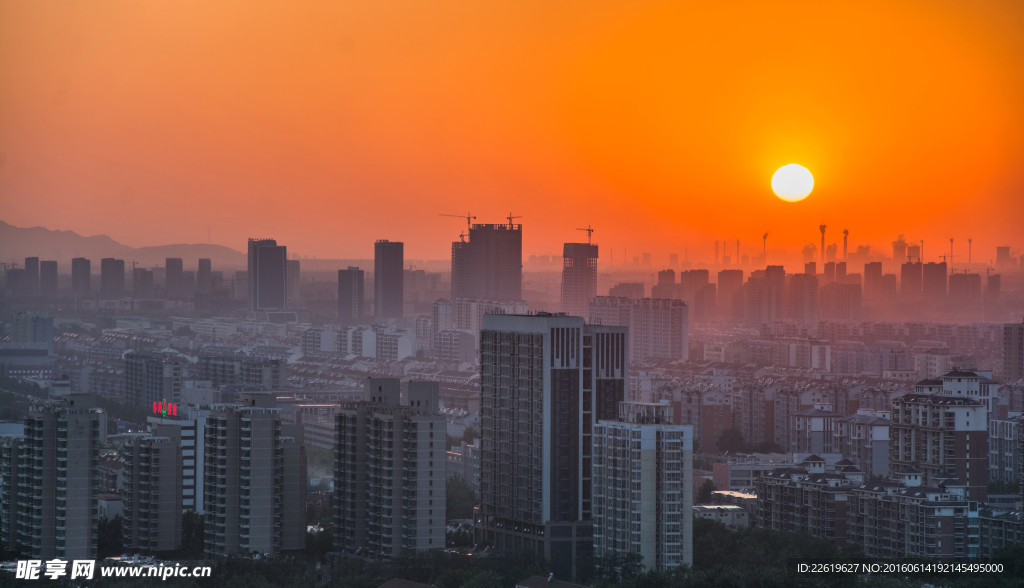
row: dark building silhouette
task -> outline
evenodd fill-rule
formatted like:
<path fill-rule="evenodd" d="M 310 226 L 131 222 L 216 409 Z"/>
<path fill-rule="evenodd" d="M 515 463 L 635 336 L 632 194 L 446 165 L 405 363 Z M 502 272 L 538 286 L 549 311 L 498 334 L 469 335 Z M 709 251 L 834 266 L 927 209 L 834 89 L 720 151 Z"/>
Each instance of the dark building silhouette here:
<path fill-rule="evenodd" d="M 589 300 L 597 295 L 597 274 L 598 246 L 588 243 L 565 243 L 563 247 L 563 265 L 561 291 L 562 312 L 574 316 L 586 316 Z"/>
<path fill-rule="evenodd" d="M 935 263 L 931 262 L 923 264 L 922 281 L 923 295 L 927 300 L 938 301 L 945 300 L 947 292 L 947 266 L 946 262 Z"/>
<path fill-rule="evenodd" d="M 364 272 L 357 267 L 350 266 L 345 270 L 338 270 L 338 319 L 343 324 L 358 324 L 363 316 L 364 286 Z"/>
<path fill-rule="evenodd" d="M 165 296 L 169 299 L 180 299 L 184 297 L 184 290 L 183 275 L 184 271 L 182 258 L 165 258 Z"/>
<path fill-rule="evenodd" d="M 816 324 L 820 317 L 818 305 L 819 301 L 818 282 L 817 276 L 813 274 L 794 274 L 789 279 L 788 290 L 786 298 L 788 306 L 787 313 L 788 317 L 800 322 L 810 325 Z"/>
<path fill-rule="evenodd" d="M 971 306 L 979 304 L 982 299 L 981 278 L 981 274 L 970 274 L 966 273 L 958 274 L 954 273 L 949 276 L 949 298 L 950 302 L 959 306 Z"/>
<path fill-rule="evenodd" d="M 881 262 L 869 262 L 864 264 L 864 272 L 863 289 L 864 297 L 870 300 L 873 300 L 879 297 L 881 289 L 882 273 L 883 271 Z"/>
<path fill-rule="evenodd" d="M 72 258 L 72 295 L 77 298 L 83 298 L 90 296 L 91 282 L 91 263 L 89 259 L 83 258 Z"/>
<path fill-rule="evenodd" d="M 205 258 L 198 259 L 198 268 L 196 276 L 196 292 L 200 294 L 209 294 L 212 290 L 212 264 L 211 259 Z"/>
<path fill-rule="evenodd" d="M 644 284 L 641 282 L 628 282 L 617 284 L 610 288 L 608 295 L 612 297 L 621 297 L 635 299 L 640 299 L 644 298 Z"/>
<path fill-rule="evenodd" d="M 115 299 L 120 298 L 124 295 L 125 287 L 125 264 L 124 260 L 109 258 L 104 258 L 101 260 L 100 293 L 100 299 Z"/>
<path fill-rule="evenodd" d="M 283 309 L 287 307 L 287 251 L 286 246 L 279 246 L 274 239 L 249 239 L 248 246 L 248 267 L 249 299 L 253 311 Z"/>
<path fill-rule="evenodd" d="M 742 307 L 743 271 L 739 269 L 726 269 L 718 272 L 717 293 L 717 308 L 720 316 L 738 318 L 742 316 Z"/>
<path fill-rule="evenodd" d="M 921 298 L 923 290 L 923 265 L 919 262 L 906 262 L 901 265 L 901 275 L 900 288 L 901 296 L 905 299 L 915 300 Z"/>
<path fill-rule="evenodd" d="M 300 298 L 300 279 L 301 263 L 297 258 L 292 260 L 287 260 L 287 282 L 286 287 L 288 300 L 295 301 Z"/>
<path fill-rule="evenodd" d="M 400 242 L 393 242 L 385 240 L 378 240 L 375 245 L 374 304 L 374 320 L 381 321 L 392 319 L 399 319 L 403 317 L 404 294 L 404 277 L 403 273 L 404 255 L 404 244 Z"/>
<path fill-rule="evenodd" d="M 154 278 L 153 271 L 142 268 L 134 268 L 132 274 L 133 283 L 132 281 L 133 295 L 137 298 L 152 298 L 155 294 Z"/>
<path fill-rule="evenodd" d="M 52 298 L 56 297 L 58 288 L 58 265 L 56 261 L 41 261 L 40 266 L 39 293 L 43 298 Z"/>
<path fill-rule="evenodd" d="M 504 224 L 475 224 L 470 227 L 469 241 L 452 243 L 452 299 L 459 298 L 495 300 L 522 300 L 522 224 Z"/>
<path fill-rule="evenodd" d="M 1013 324 L 1005 324 L 1003 330 L 1003 374 L 1005 382 L 1014 382 L 1024 378 L 1024 322 Z"/>
<path fill-rule="evenodd" d="M 26 257 L 24 263 L 23 289 L 26 296 L 34 296 L 38 295 L 39 289 L 40 265 L 38 257 Z"/>

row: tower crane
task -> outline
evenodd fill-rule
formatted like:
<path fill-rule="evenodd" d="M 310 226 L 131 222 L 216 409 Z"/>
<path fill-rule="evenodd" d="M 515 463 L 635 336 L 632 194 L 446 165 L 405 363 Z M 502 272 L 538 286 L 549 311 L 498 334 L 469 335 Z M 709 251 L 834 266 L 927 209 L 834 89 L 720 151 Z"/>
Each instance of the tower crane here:
<path fill-rule="evenodd" d="M 587 224 L 589 225 L 585 228 L 578 228 L 575 230 L 587 232 L 588 236 L 588 245 L 592 244 L 591 240 L 592 234 L 594 230 L 591 225 Z"/>
<path fill-rule="evenodd" d="M 469 233 L 471 226 L 471 221 L 476 219 L 477 217 L 472 215 L 468 211 L 466 215 L 457 215 L 453 214 L 439 213 L 440 216 L 454 217 L 459 218 L 465 218 L 467 223 L 466 233 L 460 233 L 460 240 L 465 243 L 465 236 Z"/>
<path fill-rule="evenodd" d="M 512 220 L 518 218 L 522 218 L 522 216 L 513 216 L 511 212 L 510 212 L 508 216 L 506 218 L 508 219 L 509 223 L 509 229 L 511 230 L 513 225 Z"/>

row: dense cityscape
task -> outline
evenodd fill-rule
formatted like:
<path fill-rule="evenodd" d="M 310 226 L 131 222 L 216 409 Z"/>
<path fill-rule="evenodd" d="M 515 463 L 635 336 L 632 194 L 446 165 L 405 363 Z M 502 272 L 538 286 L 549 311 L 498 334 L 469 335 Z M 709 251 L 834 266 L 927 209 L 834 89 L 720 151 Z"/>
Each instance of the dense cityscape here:
<path fill-rule="evenodd" d="M 448 271 L 410 269 L 402 242 L 378 240 L 373 260 L 299 261 L 274 239 L 250 238 L 244 267 L 217 267 L 210 258 L 167 258 L 157 266 L 116 258 L 26 259 L 7 265 L 3 281 L 1 527 L 5 558 L 44 561 L 93 559 L 154 567 L 220 562 L 219 578 L 233 577 L 226 560 L 283 561 L 301 581 L 335 586 L 398 579 L 438 585 L 536 585 L 542 581 L 610 585 L 659 574 L 699 573 L 702 535 L 751 530 L 806 535 L 819 542 L 789 558 L 839 553 L 879 561 L 991 562 L 1024 543 L 1021 476 L 1024 465 L 1024 259 L 1000 246 L 994 263 L 926 261 L 921 246 L 896 237 L 889 257 L 850 252 L 847 230 L 837 243 L 806 252 L 802 273 L 765 261 L 770 249 L 693 264 L 670 254 L 663 269 L 648 253 L 606 270 L 590 226 L 584 242 L 566 242 L 562 254 L 523 260 L 524 224 L 474 224 L 452 245 Z M 402 567 L 432 554 L 472 563 L 463 576 L 443 577 Z M 522 561 L 520 578 L 496 574 L 508 561 Z"/>

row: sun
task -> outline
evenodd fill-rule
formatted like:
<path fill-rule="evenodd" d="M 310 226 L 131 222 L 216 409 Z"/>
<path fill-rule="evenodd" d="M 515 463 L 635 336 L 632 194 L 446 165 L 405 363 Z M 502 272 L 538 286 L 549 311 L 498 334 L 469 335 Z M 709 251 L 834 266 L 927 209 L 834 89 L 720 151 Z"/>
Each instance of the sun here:
<path fill-rule="evenodd" d="M 780 199 L 790 202 L 800 201 L 807 197 L 813 189 L 814 179 L 809 170 L 798 164 L 793 163 L 780 167 L 772 177 L 772 189 Z"/>

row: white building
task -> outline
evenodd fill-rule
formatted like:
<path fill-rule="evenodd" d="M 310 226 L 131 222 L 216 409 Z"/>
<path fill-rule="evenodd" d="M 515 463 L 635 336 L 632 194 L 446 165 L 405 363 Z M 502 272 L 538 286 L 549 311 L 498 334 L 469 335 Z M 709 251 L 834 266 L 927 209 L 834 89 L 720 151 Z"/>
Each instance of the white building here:
<path fill-rule="evenodd" d="M 665 569 L 692 564 L 692 515 L 693 499 L 692 466 L 693 432 L 689 425 L 672 425 L 672 405 L 622 402 L 619 406 L 619 421 L 601 421 L 594 426 L 593 449 L 593 503 L 595 558 L 640 554 L 644 566 L 649 569 Z"/>

